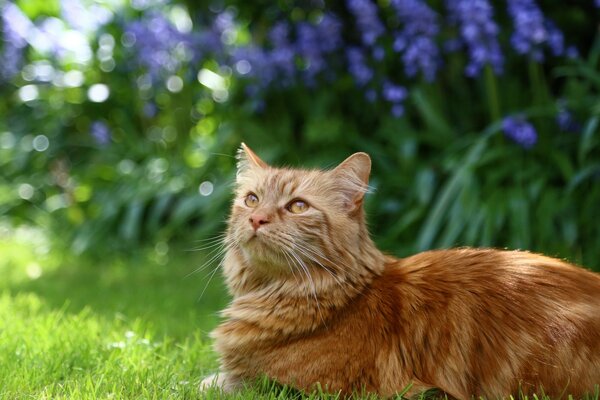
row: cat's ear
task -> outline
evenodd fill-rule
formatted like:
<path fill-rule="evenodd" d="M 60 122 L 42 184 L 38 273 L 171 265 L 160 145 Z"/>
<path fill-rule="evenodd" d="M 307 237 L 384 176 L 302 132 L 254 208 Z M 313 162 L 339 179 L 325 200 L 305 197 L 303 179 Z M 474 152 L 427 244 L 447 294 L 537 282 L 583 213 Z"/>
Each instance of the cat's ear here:
<path fill-rule="evenodd" d="M 360 208 L 365 194 L 369 189 L 368 185 L 371 166 L 371 160 L 368 154 L 363 152 L 359 152 L 352 155 L 345 160 L 332 171 L 340 190 L 344 196 L 345 206 L 351 211 L 355 211 Z"/>
<path fill-rule="evenodd" d="M 261 168 L 266 168 L 268 165 L 253 152 L 246 144 L 242 142 L 237 154 L 237 162 L 238 174 L 243 171 L 247 170 L 247 169 L 256 167 Z"/>

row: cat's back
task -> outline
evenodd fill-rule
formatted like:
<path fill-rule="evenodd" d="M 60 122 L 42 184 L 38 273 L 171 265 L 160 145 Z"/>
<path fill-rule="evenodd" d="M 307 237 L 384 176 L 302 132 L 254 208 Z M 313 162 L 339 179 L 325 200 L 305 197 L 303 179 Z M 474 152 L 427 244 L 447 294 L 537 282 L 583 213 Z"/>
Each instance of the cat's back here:
<path fill-rule="evenodd" d="M 491 396 L 521 388 L 526 392 L 541 384 L 549 393 L 560 394 L 567 385 L 574 395 L 589 389 L 600 380 L 600 275 L 556 259 L 528 252 L 487 249 L 460 248 L 425 252 L 389 263 L 379 283 L 382 291 L 393 292 L 396 303 L 394 312 L 402 348 L 412 349 L 406 357 L 413 360 L 414 374 L 424 381 L 435 382 L 457 397 L 475 393 Z M 401 327 L 411 326 L 410 331 Z"/>
<path fill-rule="evenodd" d="M 500 288 L 511 289 L 536 289 L 542 291 L 546 288 L 558 294 L 588 294 L 600 302 L 598 292 L 588 292 L 588 290 L 598 290 L 600 286 L 600 274 L 588 270 L 568 263 L 564 261 L 539 254 L 523 251 L 513 251 L 482 248 L 455 248 L 457 249 L 427 251 L 396 261 L 390 269 L 390 273 L 402 275 L 405 280 L 413 284 L 444 284 L 461 287 L 466 290 L 485 290 L 488 286 L 495 290 Z"/>

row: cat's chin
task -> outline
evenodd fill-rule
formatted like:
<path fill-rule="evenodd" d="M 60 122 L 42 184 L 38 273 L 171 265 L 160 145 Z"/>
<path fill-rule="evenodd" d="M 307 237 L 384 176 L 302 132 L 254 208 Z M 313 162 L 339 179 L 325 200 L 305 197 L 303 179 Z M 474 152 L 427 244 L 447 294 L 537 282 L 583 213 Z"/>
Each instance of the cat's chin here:
<path fill-rule="evenodd" d="M 286 257 L 279 249 L 275 248 L 264 241 L 264 240 L 257 236 L 253 236 L 244 243 L 241 247 L 242 253 L 247 262 L 254 266 L 254 267 L 265 268 L 272 271 L 275 270 L 284 270 L 288 268 L 288 263 Z"/>

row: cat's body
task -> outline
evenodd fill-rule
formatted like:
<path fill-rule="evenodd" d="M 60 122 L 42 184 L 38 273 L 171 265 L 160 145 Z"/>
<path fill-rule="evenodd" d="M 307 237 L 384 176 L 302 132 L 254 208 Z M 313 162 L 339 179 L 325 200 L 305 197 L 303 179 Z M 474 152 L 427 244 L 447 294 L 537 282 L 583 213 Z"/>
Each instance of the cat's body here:
<path fill-rule="evenodd" d="M 564 393 L 580 396 L 600 383 L 600 276 L 558 260 L 532 253 L 483 249 L 460 249 L 425 252 L 403 259 L 388 258 L 376 249 L 367 233 L 362 212 L 362 200 L 370 168 L 369 156 L 359 153 L 332 171 L 301 171 L 270 168 L 245 147 L 238 177 L 238 199 L 234 203 L 228 236 L 229 249 L 224 262 L 225 275 L 234 299 L 224 313 L 225 320 L 213 333 L 222 368 L 218 382 L 226 390 L 235 390 L 243 382 L 264 376 L 309 392 L 318 384 L 329 391 L 346 394 L 364 390 L 388 397 L 412 384 L 411 393 L 435 387 L 457 398 L 469 398 L 474 395 L 495 398 L 512 394 L 542 392 L 557 397 Z"/>

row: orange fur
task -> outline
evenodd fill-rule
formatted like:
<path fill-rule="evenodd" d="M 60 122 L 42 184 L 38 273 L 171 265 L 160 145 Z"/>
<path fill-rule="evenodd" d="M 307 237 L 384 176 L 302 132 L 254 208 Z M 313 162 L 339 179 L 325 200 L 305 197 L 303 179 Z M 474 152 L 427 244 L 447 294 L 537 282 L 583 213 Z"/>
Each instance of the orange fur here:
<path fill-rule="evenodd" d="M 435 387 L 458 399 L 480 396 L 494 398 L 542 391 L 554 398 L 566 393 L 581 396 L 600 383 L 600 275 L 562 261 L 528 252 L 464 248 L 424 252 L 401 260 L 385 256 L 375 247 L 368 234 L 362 210 L 362 199 L 366 190 L 371 161 L 365 153 L 357 153 L 332 171 L 280 169 L 270 167 L 244 145 L 240 155 L 236 192 L 226 242 L 228 250 L 224 260 L 224 273 L 234 301 L 223 312 L 224 320 L 213 334 L 222 365 L 218 384 L 227 390 L 235 390 L 242 382 L 264 376 L 309 392 L 318 384 L 332 392 L 342 391 L 343 396 L 363 389 L 388 398 L 412 383 L 411 393 Z M 286 209 L 286 204 L 299 197 L 309 205 L 308 211 L 296 215 Z M 260 200 L 255 208 L 249 207 L 243 201 L 250 191 Z M 266 222 L 255 230 L 249 220 L 258 214 Z"/>

